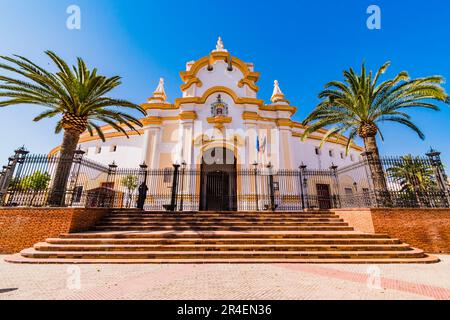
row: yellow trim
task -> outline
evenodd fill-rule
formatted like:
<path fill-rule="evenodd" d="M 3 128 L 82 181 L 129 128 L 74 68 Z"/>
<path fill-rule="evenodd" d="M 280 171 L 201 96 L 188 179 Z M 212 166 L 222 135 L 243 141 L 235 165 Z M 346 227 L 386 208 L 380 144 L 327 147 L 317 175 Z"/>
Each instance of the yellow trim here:
<path fill-rule="evenodd" d="M 212 52 L 210 55 L 203 57 L 196 61 L 192 64 L 189 71 L 181 71 L 180 76 L 183 82 L 186 82 L 191 79 L 196 77 L 197 74 L 202 68 L 219 60 L 228 61 L 231 55 L 227 52 Z M 260 73 L 250 71 L 247 64 L 241 60 L 235 57 L 231 57 L 232 61 L 232 65 L 237 67 L 243 74 L 244 78 L 254 82 L 258 80 L 260 76 Z"/>
<path fill-rule="evenodd" d="M 182 91 L 184 91 L 188 89 L 194 84 L 198 85 L 196 86 L 198 87 L 202 87 L 203 84 L 201 80 L 196 77 L 189 79 L 187 83 L 181 85 L 180 87 Z"/>
<path fill-rule="evenodd" d="M 338 136 L 337 138 L 336 136 L 331 138 L 326 139 L 326 142 L 346 146 L 348 141 L 347 137 L 342 136 Z M 355 144 L 356 143 L 351 143 L 350 147 L 355 150 L 363 152 L 364 150 L 365 149 L 361 147 Z M 323 136 L 311 135 L 305 139 L 309 139 L 321 141 L 323 140 Z M 303 137 L 302 133 L 295 132 L 291 134 L 293 137 L 297 137 L 301 138 Z"/>
<path fill-rule="evenodd" d="M 242 114 L 242 119 L 245 120 L 260 120 L 261 118 L 257 113 L 257 112 L 244 111 Z"/>
<path fill-rule="evenodd" d="M 243 78 L 245 79 L 241 79 L 238 83 L 238 87 L 241 88 L 245 85 L 246 85 L 254 91 L 257 92 L 259 91 L 259 87 L 252 81 L 249 80 L 249 79 Z"/>
<path fill-rule="evenodd" d="M 145 109 L 176 110 L 180 108 L 180 105 L 185 104 L 191 103 L 196 104 L 204 104 L 210 95 L 219 92 L 223 92 L 229 95 L 233 100 L 235 104 L 253 104 L 258 106 L 260 110 L 269 111 L 288 111 L 293 115 L 297 111 L 296 107 L 288 105 L 265 105 L 264 100 L 255 98 L 244 97 L 240 97 L 231 89 L 227 87 L 221 86 L 215 86 L 206 90 L 201 97 L 185 97 L 177 98 L 174 104 L 148 103 L 144 103 L 140 106 Z"/>
<path fill-rule="evenodd" d="M 91 136 L 90 135 L 88 136 L 80 136 L 78 143 L 82 143 L 97 140 L 101 140 L 99 136 L 95 135 Z M 120 137 L 126 137 L 125 133 L 119 132 L 113 132 L 111 133 L 105 133 L 104 135 L 105 139 L 108 139 Z M 127 131 L 128 136 L 140 135 L 144 134 L 144 130 L 138 130 L 137 132 L 135 131 Z M 59 152 L 61 148 L 61 146 L 59 146 L 54 148 L 49 152 L 49 156 L 52 156 Z"/>
<path fill-rule="evenodd" d="M 230 123 L 232 122 L 232 118 L 231 117 L 221 116 L 214 116 L 216 117 L 211 117 L 207 118 L 207 122 L 210 124 L 217 124 Z"/>
<path fill-rule="evenodd" d="M 292 127 L 292 121 L 289 119 L 284 118 L 280 118 L 279 120 L 278 118 L 276 122 L 278 126 L 285 126 Z"/>
<path fill-rule="evenodd" d="M 271 118 L 263 117 L 258 114 L 255 112 L 248 111 L 244 111 L 242 115 L 242 119 L 245 120 L 252 120 L 268 122 L 273 122 L 280 126 L 287 126 L 291 127 L 293 126 L 293 122 L 291 119 L 287 118 Z"/>
<path fill-rule="evenodd" d="M 181 113 L 180 111 L 179 118 L 181 120 L 196 120 L 197 118 L 197 113 L 194 111 L 182 111 Z"/>
<path fill-rule="evenodd" d="M 260 107 L 261 110 L 268 111 L 287 111 L 291 113 L 291 115 L 294 115 L 296 113 L 297 109 L 296 107 L 288 105 L 264 105 Z"/>
<path fill-rule="evenodd" d="M 143 125 L 161 125 L 163 120 L 161 117 L 152 116 L 148 116 L 148 117 L 142 119 L 141 121 Z"/>
<path fill-rule="evenodd" d="M 208 98 L 210 96 L 215 93 L 219 92 L 223 92 L 229 95 L 233 100 L 235 104 L 254 104 L 260 106 L 264 106 L 264 101 L 256 98 L 240 97 L 231 89 L 223 86 L 217 86 L 209 88 L 205 91 L 202 97 L 189 97 L 177 98 L 175 101 L 175 106 L 178 107 L 182 104 L 194 103 L 195 104 L 204 104 Z"/>
<path fill-rule="evenodd" d="M 255 112 L 248 111 L 244 111 L 242 115 L 242 120 L 253 120 L 258 121 L 273 122 L 280 126 L 289 126 L 289 127 L 305 129 L 306 127 L 300 123 L 287 118 L 270 118 L 262 117 Z M 336 136 L 334 141 L 330 141 L 333 139 L 327 139 L 327 142 L 338 144 L 346 146 L 347 142 L 347 138 L 343 136 L 339 136 L 336 140 Z M 358 151 L 364 151 L 364 148 L 352 143 L 351 148 Z M 315 140 L 322 140 L 322 136 L 312 135 L 307 138 Z M 301 138 L 303 133 L 293 132 L 292 136 Z M 327 130 L 323 129 L 316 130 L 317 133 L 326 134 Z"/>
<path fill-rule="evenodd" d="M 173 105 L 174 104 L 166 103 L 154 103 L 146 102 L 148 103 L 142 103 L 140 106 L 145 110 L 152 109 L 171 110 L 175 110 L 179 108 Z"/>
<path fill-rule="evenodd" d="M 211 117 L 207 118 L 207 122 L 211 124 L 214 124 L 214 127 L 218 129 L 223 129 L 225 123 L 230 123 L 232 122 L 232 118 L 231 117 L 221 116 L 214 116 L 216 117 Z"/>

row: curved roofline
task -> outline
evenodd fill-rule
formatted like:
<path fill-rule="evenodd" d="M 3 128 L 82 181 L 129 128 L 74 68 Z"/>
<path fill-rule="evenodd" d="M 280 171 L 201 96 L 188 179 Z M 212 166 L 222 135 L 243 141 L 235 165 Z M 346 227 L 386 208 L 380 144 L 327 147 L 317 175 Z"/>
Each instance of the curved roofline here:
<path fill-rule="evenodd" d="M 230 58 L 232 65 L 238 68 L 243 74 L 244 78 L 254 83 L 259 79 L 261 73 L 251 71 L 248 66 L 245 62 L 236 57 L 232 57 L 228 52 L 221 52 L 212 52 L 208 55 L 201 58 L 197 60 L 193 63 L 188 71 L 181 71 L 180 76 L 183 82 L 187 83 L 189 80 L 197 78 L 198 72 L 203 68 L 217 61 L 222 60 L 228 62 Z"/>

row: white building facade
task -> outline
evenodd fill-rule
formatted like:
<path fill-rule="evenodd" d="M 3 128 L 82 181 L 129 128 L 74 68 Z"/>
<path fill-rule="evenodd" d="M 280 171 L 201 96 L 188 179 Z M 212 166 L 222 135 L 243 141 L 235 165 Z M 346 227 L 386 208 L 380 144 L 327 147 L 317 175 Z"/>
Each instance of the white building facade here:
<path fill-rule="evenodd" d="M 86 133 L 81 136 L 80 147 L 86 152 L 85 157 L 104 164 L 116 163 L 120 167 L 135 167 L 144 162 L 152 169 L 161 169 L 171 167 L 175 163 L 185 163 L 191 167 L 200 167 L 202 163 L 218 161 L 208 158 L 208 150 L 219 149 L 227 150 L 226 154 L 233 154 L 238 168 L 250 167 L 255 164 L 262 167 L 269 163 L 276 169 L 296 169 L 302 164 L 315 169 L 327 169 L 333 164 L 339 166 L 348 165 L 360 159 L 361 147 L 352 145 L 348 154 L 346 152 L 347 139 L 343 137 L 333 138 L 319 149 L 324 131 L 318 131 L 302 141 L 302 134 L 305 128 L 298 122 L 291 120 L 297 110 L 286 98 L 277 81 L 274 82 L 274 90 L 269 105 L 257 96 L 259 87 L 255 84 L 261 75 L 254 70 L 254 66 L 230 55 L 219 38 L 216 48 L 208 55 L 198 60 L 186 63 L 186 70 L 179 73 L 184 83 L 181 87 L 182 95 L 172 103 L 168 102 L 162 78 L 151 98 L 141 106 L 147 111 L 147 116 L 140 120 L 145 126 L 137 132 L 129 131 L 129 138 L 107 126 L 102 127 L 107 140 L 103 143 L 98 136 L 91 136 Z M 57 153 L 60 148 L 55 148 L 51 153 Z M 212 155 L 217 158 L 213 150 Z"/>

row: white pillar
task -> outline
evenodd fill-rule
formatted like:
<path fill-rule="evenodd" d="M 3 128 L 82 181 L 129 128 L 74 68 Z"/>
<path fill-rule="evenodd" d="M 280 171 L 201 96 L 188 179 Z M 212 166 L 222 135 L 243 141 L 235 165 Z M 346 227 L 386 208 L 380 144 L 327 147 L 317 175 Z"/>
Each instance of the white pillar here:
<path fill-rule="evenodd" d="M 246 163 L 242 164 L 248 167 L 251 167 L 254 162 L 258 160 L 256 146 L 257 135 L 258 135 L 257 127 L 256 123 L 252 122 L 246 122 L 245 124 L 246 128 L 245 143 L 245 157 Z"/>
<path fill-rule="evenodd" d="M 147 164 L 150 169 L 154 169 L 158 168 L 159 152 L 159 148 L 161 136 L 160 132 L 161 130 L 159 126 L 153 127 L 148 127 L 144 129 L 144 144 L 142 157 L 143 161 Z"/>
<path fill-rule="evenodd" d="M 279 127 L 279 145 L 280 143 L 279 150 L 279 162 L 280 160 L 279 167 L 281 169 L 292 169 L 292 162 L 291 158 L 290 141 L 291 132 L 290 128 L 286 127 Z"/>
<path fill-rule="evenodd" d="M 193 128 L 194 125 L 192 120 L 184 120 L 181 122 L 182 136 L 182 141 L 181 158 L 189 165 L 193 164 L 194 163 L 193 152 L 193 135 L 194 131 Z"/>

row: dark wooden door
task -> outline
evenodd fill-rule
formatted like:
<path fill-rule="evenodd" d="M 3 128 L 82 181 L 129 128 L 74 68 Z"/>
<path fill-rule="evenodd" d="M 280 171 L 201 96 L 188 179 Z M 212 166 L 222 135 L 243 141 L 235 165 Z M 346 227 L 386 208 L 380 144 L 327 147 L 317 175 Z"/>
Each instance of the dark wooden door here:
<path fill-rule="evenodd" d="M 206 205 L 205 209 L 208 211 L 226 211 L 230 210 L 229 206 L 230 200 L 230 184 L 229 173 L 221 171 L 215 172 L 208 172 L 206 175 Z"/>
<path fill-rule="evenodd" d="M 316 188 L 317 194 L 318 204 L 320 209 L 331 209 L 331 203 L 330 186 L 327 184 L 316 184 Z"/>
<path fill-rule="evenodd" d="M 237 176 L 236 159 L 234 156 L 233 151 L 223 148 L 213 148 L 206 151 L 203 157 L 201 168 L 200 194 L 199 201 L 199 209 L 202 211 L 237 211 Z"/>

